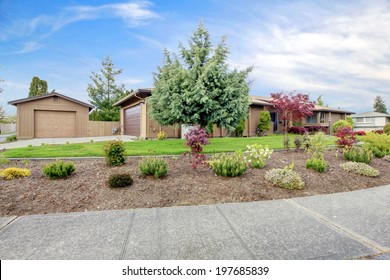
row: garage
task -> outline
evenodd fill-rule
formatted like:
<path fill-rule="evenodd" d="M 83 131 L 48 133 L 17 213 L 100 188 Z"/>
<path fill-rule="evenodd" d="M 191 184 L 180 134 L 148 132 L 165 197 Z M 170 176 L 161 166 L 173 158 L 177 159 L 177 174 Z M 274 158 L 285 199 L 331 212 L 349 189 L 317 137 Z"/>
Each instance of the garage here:
<path fill-rule="evenodd" d="M 47 111 L 39 110 L 34 112 L 35 133 L 34 131 L 35 138 L 49 138 L 76 137 L 75 133 L 76 131 L 76 112 L 56 111 Z"/>
<path fill-rule="evenodd" d="M 124 110 L 124 134 L 127 135 L 136 136 L 140 136 L 141 118 L 141 106 L 139 103 L 138 105 L 125 109 Z"/>

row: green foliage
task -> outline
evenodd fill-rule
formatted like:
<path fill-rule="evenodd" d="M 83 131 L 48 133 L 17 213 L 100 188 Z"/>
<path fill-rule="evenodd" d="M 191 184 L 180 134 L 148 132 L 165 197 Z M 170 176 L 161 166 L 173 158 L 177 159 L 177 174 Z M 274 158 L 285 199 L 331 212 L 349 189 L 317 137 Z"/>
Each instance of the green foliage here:
<path fill-rule="evenodd" d="M 125 150 L 126 152 L 125 146 L 122 140 L 112 140 L 107 142 L 107 143 L 104 147 L 104 152 L 107 164 L 110 166 L 117 166 L 122 165 L 125 163 L 126 159 Z"/>
<path fill-rule="evenodd" d="M 154 177 L 158 179 L 159 178 L 164 175 L 167 174 L 168 170 L 168 165 L 163 159 L 155 158 L 145 158 L 140 162 L 139 166 L 140 170 L 143 175 L 154 175 Z"/>
<path fill-rule="evenodd" d="M 248 167 L 246 162 L 241 154 L 236 152 L 232 154 L 224 154 L 213 155 L 210 161 L 208 162 L 211 168 L 217 175 L 227 177 L 235 177 L 240 176 L 245 173 Z"/>
<path fill-rule="evenodd" d="M 305 185 L 305 184 L 300 175 L 294 171 L 293 170 L 293 164 L 292 166 L 283 168 L 284 169 L 274 169 L 267 171 L 265 175 L 265 179 L 277 186 L 286 189 L 303 189 Z"/>
<path fill-rule="evenodd" d="M 180 44 L 180 55 L 172 54 L 165 49 L 163 64 L 154 76 L 154 88 L 151 96 L 148 100 L 151 106 L 150 114 L 160 125 L 189 124 L 199 125 L 204 128 L 210 123 L 223 127 L 232 132 L 240 121 L 246 117 L 249 106 L 249 88 L 247 77 L 253 68 L 248 68 L 242 71 L 235 70 L 230 71 L 226 62 L 228 55 L 228 50 L 223 37 L 217 47 L 213 49 L 208 32 L 201 23 L 189 41 L 189 49 Z"/>
<path fill-rule="evenodd" d="M 384 99 L 380 96 L 376 96 L 375 100 L 374 101 L 373 107 L 375 112 L 383 113 L 387 113 L 387 110 L 386 105 Z"/>
<path fill-rule="evenodd" d="M 390 136 L 390 123 L 387 123 L 384 127 L 384 132 L 385 134 Z"/>
<path fill-rule="evenodd" d="M 353 129 L 354 125 L 353 118 L 351 116 L 347 116 L 346 119 L 346 120 L 350 125 Z"/>
<path fill-rule="evenodd" d="M 235 135 L 238 137 L 242 137 L 243 135 L 243 133 L 245 129 L 245 125 L 246 119 L 242 119 L 240 123 L 235 128 Z"/>
<path fill-rule="evenodd" d="M 73 162 L 69 162 L 57 161 L 46 165 L 43 167 L 43 171 L 44 175 L 50 179 L 57 179 L 64 178 L 70 175 L 76 170 L 74 165 Z"/>
<path fill-rule="evenodd" d="M 344 149 L 343 154 L 344 158 L 349 161 L 358 162 L 362 162 L 368 164 L 370 164 L 372 160 L 373 155 L 372 151 L 367 148 L 363 148 L 354 146 L 355 147 L 353 147 L 349 149 Z"/>
<path fill-rule="evenodd" d="M 294 138 L 294 144 L 296 148 L 296 149 L 300 149 L 302 146 L 304 141 L 304 137 L 300 135 L 296 135 Z"/>
<path fill-rule="evenodd" d="M 319 132 L 315 134 L 307 137 L 309 138 L 307 139 L 308 143 L 306 143 L 306 148 L 307 152 L 312 154 L 313 156 L 314 157 L 319 158 L 323 157 L 323 153 L 327 150 L 328 136 L 326 136 L 323 132 Z"/>
<path fill-rule="evenodd" d="M 323 106 L 323 104 L 322 95 L 319 95 L 317 99 L 317 105 L 322 106 Z"/>
<path fill-rule="evenodd" d="M 38 96 L 43 95 L 48 93 L 48 86 L 47 81 L 46 81 L 34 76 L 30 84 L 29 93 L 29 97 Z"/>
<path fill-rule="evenodd" d="M 376 169 L 372 167 L 365 163 L 358 162 L 354 162 L 350 161 L 352 162 L 348 162 L 341 164 L 340 165 L 340 166 L 343 170 L 357 174 L 358 174 L 371 177 L 375 177 L 379 176 L 380 172 Z"/>
<path fill-rule="evenodd" d="M 244 158 L 247 162 L 250 165 L 254 168 L 262 168 L 266 165 L 266 160 L 270 158 L 272 153 L 273 153 L 273 150 L 268 148 L 268 146 L 263 146 L 259 144 L 255 143 L 256 144 L 249 145 L 248 144 L 247 149 L 244 153 Z"/>
<path fill-rule="evenodd" d="M 17 136 L 16 135 L 13 135 L 6 137 L 6 141 L 9 142 L 13 142 L 17 141 Z"/>
<path fill-rule="evenodd" d="M 110 188 L 120 188 L 128 186 L 131 186 L 133 182 L 133 180 L 130 174 L 128 173 L 120 173 L 118 174 L 114 174 L 110 176 L 108 180 L 108 184 Z"/>
<path fill-rule="evenodd" d="M 266 131 L 270 129 L 271 125 L 271 119 L 270 112 L 268 111 L 261 111 L 260 114 L 259 118 L 258 129 L 261 135 Z"/>
<path fill-rule="evenodd" d="M 2 154 L 0 154 L 0 165 L 5 165 L 9 163 L 9 159 L 8 159 Z"/>
<path fill-rule="evenodd" d="M 348 127 L 352 128 L 353 126 L 346 120 L 340 120 L 338 121 L 332 125 L 332 132 L 335 133 L 336 133 L 336 132 L 339 128 Z"/>
<path fill-rule="evenodd" d="M 97 121 L 119 121 L 120 118 L 119 113 L 119 107 L 113 107 L 113 104 L 118 101 L 122 98 L 126 96 L 130 92 L 126 92 L 123 84 L 117 85 L 115 81 L 116 76 L 122 73 L 122 69 L 116 70 L 114 65 L 112 61 L 108 55 L 102 62 L 102 68 L 99 73 L 92 72 L 92 75 L 90 76 L 92 83 L 88 84 L 87 90 L 90 100 L 91 104 L 95 106 L 95 109 L 91 112 L 90 116 L 90 120 Z"/>
<path fill-rule="evenodd" d="M 364 146 L 372 151 L 376 157 L 382 158 L 383 157 L 390 154 L 390 135 L 384 134 L 379 134 L 371 132 L 368 132 L 364 138 Z"/>
<path fill-rule="evenodd" d="M 16 178 L 27 177 L 31 176 L 31 172 L 28 169 L 24 168 L 20 168 L 10 167 L 3 170 L 0 170 L 0 177 L 2 177 L 7 180 L 12 180 Z"/>
<path fill-rule="evenodd" d="M 213 123 L 209 123 L 206 128 L 206 131 L 207 135 L 213 134 L 214 130 L 214 125 Z"/>
<path fill-rule="evenodd" d="M 166 133 L 164 131 L 160 131 L 157 135 L 157 139 L 159 140 L 163 140 L 166 139 Z"/>
<path fill-rule="evenodd" d="M 306 161 L 306 168 L 315 170 L 322 173 L 326 171 L 327 165 L 326 161 L 322 158 L 324 157 L 312 157 Z"/>
<path fill-rule="evenodd" d="M 288 135 L 289 134 L 284 134 L 283 143 L 284 149 L 288 150 L 290 149 L 290 145 L 291 141 Z"/>

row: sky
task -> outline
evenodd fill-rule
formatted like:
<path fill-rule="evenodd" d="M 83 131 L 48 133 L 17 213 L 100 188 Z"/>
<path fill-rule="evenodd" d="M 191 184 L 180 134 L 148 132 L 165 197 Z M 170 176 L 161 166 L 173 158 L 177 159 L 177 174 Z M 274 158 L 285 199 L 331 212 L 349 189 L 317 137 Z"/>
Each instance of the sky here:
<path fill-rule="evenodd" d="M 201 20 L 208 30 L 215 47 L 225 34 L 230 54 L 227 62 L 230 68 L 242 69 L 251 66 L 255 67 L 250 76 L 252 95 L 267 96 L 274 92 L 294 92 L 308 93 L 313 101 L 322 94 L 323 104 L 359 113 L 371 111 L 375 96 L 382 96 L 390 111 L 390 0 L 323 1 L 305 0 L 301 1 L 265 0 L 202 0 L 98 1 L 64 0 L 60 1 L 42 0 L 0 0 L 0 78 L 3 91 L 0 95 L 0 104 L 10 116 L 16 113 L 16 107 L 7 104 L 8 101 L 27 97 L 30 83 L 34 76 L 47 81 L 49 89 L 84 102 L 89 102 L 87 88 L 92 72 L 99 72 L 104 58 L 109 55 L 116 67 L 124 70 L 117 78 L 117 83 L 123 83 L 127 89 L 148 88 L 153 87 L 153 74 L 162 63 L 164 48 L 177 53 L 179 43 L 186 45 Z"/>

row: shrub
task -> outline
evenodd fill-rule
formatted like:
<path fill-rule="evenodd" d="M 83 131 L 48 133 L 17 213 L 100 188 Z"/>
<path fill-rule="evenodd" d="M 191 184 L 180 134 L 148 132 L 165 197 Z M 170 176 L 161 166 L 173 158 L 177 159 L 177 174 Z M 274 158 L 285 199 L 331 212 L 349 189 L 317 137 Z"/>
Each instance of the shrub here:
<path fill-rule="evenodd" d="M 357 140 L 352 128 L 348 126 L 346 127 L 342 127 L 338 128 L 335 135 L 339 138 L 336 142 L 339 147 L 342 148 L 350 148 L 354 144 L 358 141 Z"/>
<path fill-rule="evenodd" d="M 6 137 L 6 139 L 7 142 L 12 142 L 17 141 L 17 136 L 16 135 L 13 135 Z"/>
<path fill-rule="evenodd" d="M 158 179 L 159 178 L 164 175 L 167 174 L 168 170 L 168 165 L 163 159 L 155 158 L 145 158 L 140 162 L 139 166 L 140 170 L 143 175 L 154 175 L 154 177 Z"/>
<path fill-rule="evenodd" d="M 107 142 L 104 147 L 104 151 L 107 164 L 110 166 L 117 166 L 122 165 L 124 164 L 126 160 L 124 143 L 120 140 L 112 140 Z"/>
<path fill-rule="evenodd" d="M 210 143 L 207 138 L 207 134 L 205 130 L 202 128 L 196 127 L 191 129 L 190 130 L 189 132 L 185 134 L 186 144 L 187 147 L 190 147 L 190 153 L 187 152 L 183 154 L 185 155 L 189 154 L 190 158 L 190 160 L 193 169 L 196 169 L 198 165 L 202 164 L 203 165 L 205 163 L 206 159 L 205 155 L 200 153 L 203 151 L 202 145 L 206 145 Z"/>
<path fill-rule="evenodd" d="M 288 135 L 289 134 L 284 134 L 283 142 L 284 148 L 284 149 L 289 150 L 290 148 L 290 139 Z"/>
<path fill-rule="evenodd" d="M 213 135 L 214 129 L 214 125 L 213 123 L 209 123 L 206 128 L 206 132 L 209 137 L 211 137 Z"/>
<path fill-rule="evenodd" d="M 296 149 L 300 149 L 302 147 L 303 143 L 303 137 L 299 135 L 298 135 L 296 136 L 295 136 L 294 140 L 294 144 L 296 148 Z"/>
<path fill-rule="evenodd" d="M 336 132 L 339 128 L 350 127 L 352 130 L 352 127 L 350 123 L 348 121 L 344 120 L 340 120 L 338 121 L 332 125 L 332 132 L 335 133 L 336 133 Z"/>
<path fill-rule="evenodd" d="M 0 165 L 5 165 L 9 163 L 9 159 L 8 159 L 2 154 L 0 154 Z"/>
<path fill-rule="evenodd" d="M 353 147 L 349 149 L 344 149 L 343 154 L 344 158 L 349 161 L 358 162 L 362 162 L 368 164 L 370 164 L 372 160 L 373 154 L 370 150 L 366 148 L 357 147 Z"/>
<path fill-rule="evenodd" d="M 248 167 L 247 166 L 246 162 L 242 156 L 242 155 L 236 152 L 232 154 L 224 154 L 214 155 L 209 162 L 208 162 L 211 168 L 216 174 L 220 176 L 231 177 L 235 177 L 244 174 Z"/>
<path fill-rule="evenodd" d="M 385 125 L 383 130 L 385 134 L 390 135 L 390 123 L 389 123 Z"/>
<path fill-rule="evenodd" d="M 271 125 L 271 119 L 270 112 L 268 111 L 261 111 L 260 113 L 258 126 L 257 126 L 259 133 L 260 136 L 266 131 L 270 129 Z"/>
<path fill-rule="evenodd" d="M 167 138 L 165 137 L 167 137 L 165 132 L 164 131 L 160 131 L 157 135 L 157 139 L 159 140 L 163 140 Z"/>
<path fill-rule="evenodd" d="M 293 170 L 292 166 L 288 167 L 286 167 L 282 169 L 274 169 L 267 171 L 265 175 L 265 179 L 277 186 L 286 189 L 303 189 L 305 185 L 304 182 L 299 174 L 294 171 Z"/>
<path fill-rule="evenodd" d="M 323 157 L 312 157 L 306 161 L 306 168 L 312 169 L 317 171 L 318 172 L 325 172 L 326 168 L 327 168 L 327 164 Z"/>
<path fill-rule="evenodd" d="M 354 125 L 354 124 L 352 116 L 348 116 L 347 115 L 346 120 L 353 129 Z"/>
<path fill-rule="evenodd" d="M 365 143 L 364 146 L 371 150 L 375 156 L 376 157 L 381 158 L 385 156 L 390 154 L 390 135 L 373 133 L 374 132 L 371 132 L 367 133 L 364 139 Z"/>
<path fill-rule="evenodd" d="M 320 126 L 308 126 L 307 129 L 308 133 L 313 134 L 317 133 L 318 132 L 324 132 L 326 131 L 326 127 Z"/>
<path fill-rule="evenodd" d="M 306 127 L 298 126 L 293 126 L 288 129 L 288 133 L 293 134 L 297 134 L 302 135 L 306 133 L 308 131 L 304 128 Z"/>
<path fill-rule="evenodd" d="M 328 137 L 323 133 L 319 132 L 313 135 L 309 136 L 308 135 L 307 143 L 305 144 L 307 152 L 312 154 L 315 157 L 319 158 L 323 157 L 323 153 L 326 151 L 327 147 L 327 141 Z"/>
<path fill-rule="evenodd" d="M 378 174 L 380 174 L 378 170 L 372 167 L 365 163 L 355 162 L 345 162 L 347 163 L 340 164 L 340 166 L 343 170 L 357 174 L 364 175 L 364 176 L 375 177 L 380 175 Z"/>
<path fill-rule="evenodd" d="M 266 160 L 270 158 L 272 153 L 273 153 L 273 150 L 268 148 L 268 146 L 263 146 L 259 144 L 256 143 L 252 145 L 247 145 L 247 149 L 244 153 L 244 158 L 248 164 L 249 164 L 254 168 L 262 168 L 266 165 Z"/>
<path fill-rule="evenodd" d="M 24 177 L 28 177 L 31 176 L 31 172 L 27 169 L 25 168 L 21 168 L 9 167 L 11 168 L 7 168 L 1 171 L 0 172 L 0 176 L 6 179 L 7 180 L 12 180 L 16 178 Z"/>
<path fill-rule="evenodd" d="M 119 188 L 129 186 L 131 186 L 133 182 L 133 180 L 130 174 L 126 173 L 120 173 L 118 174 L 114 174 L 109 177 L 108 182 L 109 187 L 114 188 Z"/>
<path fill-rule="evenodd" d="M 364 131 L 357 131 L 356 130 L 355 135 L 364 136 L 366 135 L 366 132 Z"/>
<path fill-rule="evenodd" d="M 242 137 L 243 135 L 243 133 L 245 129 L 245 125 L 246 119 L 243 119 L 239 125 L 235 127 L 235 135 L 238 137 Z"/>
<path fill-rule="evenodd" d="M 51 179 L 55 179 L 64 178 L 72 174 L 75 170 L 75 168 L 73 162 L 68 162 L 64 163 L 63 161 L 57 161 L 52 163 L 48 164 L 43 167 L 43 172 L 45 176 Z"/>
<path fill-rule="evenodd" d="M 377 134 L 384 134 L 384 130 L 379 130 L 381 129 L 377 130 L 373 130 L 372 132 L 376 133 Z"/>

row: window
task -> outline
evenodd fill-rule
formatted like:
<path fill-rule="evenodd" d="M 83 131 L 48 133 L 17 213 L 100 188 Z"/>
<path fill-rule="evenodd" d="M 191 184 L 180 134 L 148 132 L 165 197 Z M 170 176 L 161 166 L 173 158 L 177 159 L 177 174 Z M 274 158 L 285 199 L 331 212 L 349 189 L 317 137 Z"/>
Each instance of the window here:
<path fill-rule="evenodd" d="M 325 119 L 325 112 L 321 112 L 319 113 L 320 115 L 320 123 L 325 123 L 326 122 Z"/>
<path fill-rule="evenodd" d="M 306 121 L 307 124 L 316 124 L 317 122 L 317 114 L 315 113 L 311 116 L 307 116 Z"/>
<path fill-rule="evenodd" d="M 366 123 L 373 123 L 374 122 L 374 118 L 372 117 L 366 117 L 364 121 Z"/>
<path fill-rule="evenodd" d="M 361 117 L 357 117 L 356 120 L 356 122 L 362 122 L 365 120 Z"/>

